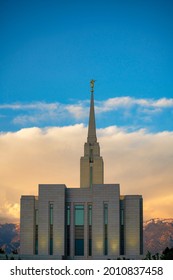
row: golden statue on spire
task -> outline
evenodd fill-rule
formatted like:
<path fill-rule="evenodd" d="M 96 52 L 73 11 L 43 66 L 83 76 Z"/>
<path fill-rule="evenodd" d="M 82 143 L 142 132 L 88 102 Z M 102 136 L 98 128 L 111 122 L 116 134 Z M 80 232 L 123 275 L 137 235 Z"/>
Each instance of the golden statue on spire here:
<path fill-rule="evenodd" d="M 93 80 L 90 81 L 91 92 L 94 92 L 94 84 L 96 80 L 91 79 Z"/>

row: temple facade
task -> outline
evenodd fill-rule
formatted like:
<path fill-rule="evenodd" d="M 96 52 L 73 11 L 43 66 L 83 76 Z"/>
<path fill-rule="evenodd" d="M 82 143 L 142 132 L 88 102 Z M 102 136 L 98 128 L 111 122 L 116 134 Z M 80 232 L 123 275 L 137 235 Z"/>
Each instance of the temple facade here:
<path fill-rule="evenodd" d="M 20 253 L 22 259 L 115 259 L 119 258 L 140 259 L 143 257 L 143 201 L 141 195 L 120 195 L 120 184 L 104 184 L 104 166 L 103 159 L 100 154 L 100 147 L 97 141 L 96 130 L 94 106 L 94 82 L 92 79 L 91 84 L 91 95 L 88 132 L 87 142 L 84 145 L 84 155 L 80 160 L 80 188 L 69 188 L 65 185 L 59 184 L 40 184 L 38 188 L 38 196 L 21 196 L 21 206 L 20 225 L 21 229 L 20 242 Z"/>

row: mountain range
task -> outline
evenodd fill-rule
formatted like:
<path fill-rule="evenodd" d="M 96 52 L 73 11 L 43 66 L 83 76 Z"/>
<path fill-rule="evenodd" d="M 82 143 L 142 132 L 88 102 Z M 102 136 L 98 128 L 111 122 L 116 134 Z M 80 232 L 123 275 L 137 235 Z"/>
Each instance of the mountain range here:
<path fill-rule="evenodd" d="M 5 223 L 7 224 L 0 224 L 0 248 L 3 249 L 6 253 L 10 253 L 14 250 L 19 250 L 20 246 L 20 226 L 19 224 L 15 224 L 9 223 L 11 224 Z"/>
<path fill-rule="evenodd" d="M 155 219 L 151 219 L 147 221 L 145 221 L 143 226 L 144 230 L 144 249 L 145 253 L 149 250 L 152 254 L 161 253 L 166 247 L 171 248 L 173 247 L 173 219 L 161 219 L 157 218 Z"/>
<path fill-rule="evenodd" d="M 172 248 L 173 246 L 173 219 L 161 219 L 157 218 L 155 219 L 151 219 L 147 221 L 145 221 L 143 226 L 144 230 L 144 253 L 145 255 L 147 251 L 149 251 L 153 254 L 160 253 L 167 247 Z M 19 251 L 20 245 L 20 225 L 18 224 L 0 224 L 0 247 L 8 253 L 16 249 Z"/>

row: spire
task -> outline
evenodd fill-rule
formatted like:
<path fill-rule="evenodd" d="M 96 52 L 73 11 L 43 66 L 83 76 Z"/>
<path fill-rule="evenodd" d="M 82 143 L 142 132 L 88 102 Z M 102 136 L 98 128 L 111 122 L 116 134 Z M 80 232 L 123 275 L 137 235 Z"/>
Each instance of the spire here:
<path fill-rule="evenodd" d="M 95 80 L 91 80 L 90 83 L 91 88 L 91 92 L 90 109 L 89 122 L 88 131 L 88 135 L 87 142 L 91 144 L 95 143 L 96 141 L 97 143 L 96 130 L 95 118 L 94 105 L 94 84 Z"/>
<path fill-rule="evenodd" d="M 100 155 L 100 147 L 98 141 L 97 143 L 96 130 L 95 118 L 94 105 L 94 80 L 91 80 L 90 83 L 91 90 L 90 110 L 89 117 L 88 134 L 87 141 L 84 145 L 84 156 L 81 157 L 80 162 L 80 187 L 83 188 L 92 188 L 93 185 L 103 184 L 104 180 L 104 166 L 103 159 Z"/>

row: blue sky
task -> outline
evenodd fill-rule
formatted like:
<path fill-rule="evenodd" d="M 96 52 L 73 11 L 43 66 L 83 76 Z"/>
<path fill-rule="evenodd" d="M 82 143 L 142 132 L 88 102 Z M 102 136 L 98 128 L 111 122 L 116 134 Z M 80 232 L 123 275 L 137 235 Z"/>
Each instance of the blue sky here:
<path fill-rule="evenodd" d="M 37 195 L 37 183 L 64 183 L 69 187 L 79 186 L 79 160 L 83 152 L 83 145 L 86 140 L 89 109 L 90 89 L 90 80 L 95 78 L 95 104 L 97 131 L 98 139 L 105 165 L 105 182 L 111 183 L 120 182 L 122 194 L 142 194 L 144 198 L 144 213 L 145 219 L 156 217 L 168 218 L 173 217 L 172 205 L 173 201 L 172 187 L 173 177 L 172 169 L 173 163 L 173 27 L 173 1 L 165 0 L 86 0 L 14 0 L 0 0 L 0 140 L 0 176 L 1 180 L 0 193 L 1 198 L 0 213 L 0 221 L 13 221 L 19 218 L 20 207 L 19 203 L 21 194 Z"/>
<path fill-rule="evenodd" d="M 1 12 L 0 21 L 1 29 L 0 62 L 0 131 L 16 131 L 22 128 L 29 127 L 61 126 L 82 123 L 87 125 L 89 100 L 89 82 L 92 78 L 96 79 L 95 90 L 95 99 L 97 119 L 97 128 L 115 125 L 132 130 L 144 128 L 152 132 L 168 130 L 172 132 L 173 102 L 173 80 L 172 76 L 173 70 L 173 2 L 168 0 L 136 1 L 121 0 L 79 1 L 58 1 L 34 0 L 26 1 L 0 0 L 0 7 Z"/>

